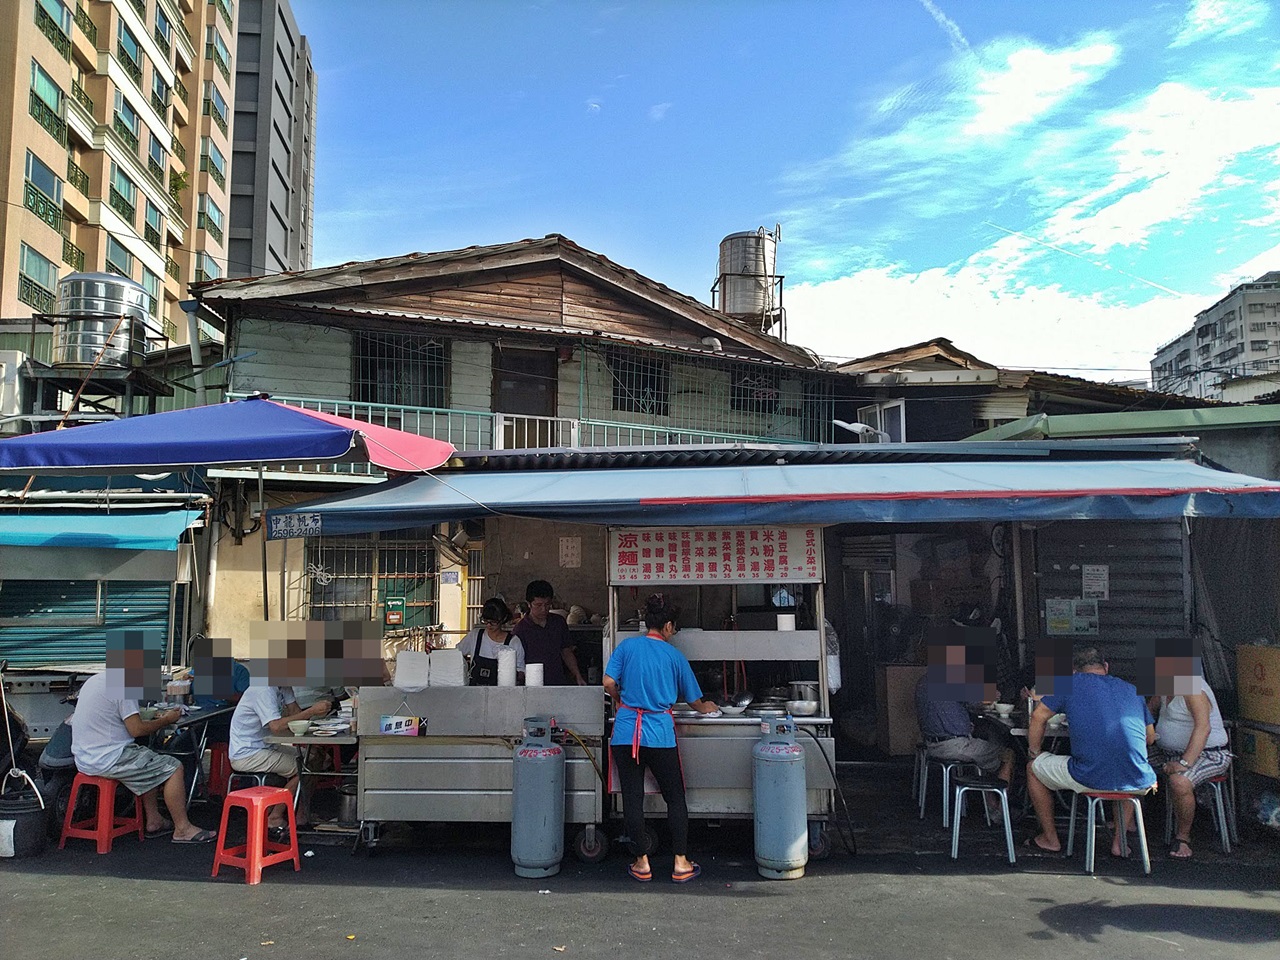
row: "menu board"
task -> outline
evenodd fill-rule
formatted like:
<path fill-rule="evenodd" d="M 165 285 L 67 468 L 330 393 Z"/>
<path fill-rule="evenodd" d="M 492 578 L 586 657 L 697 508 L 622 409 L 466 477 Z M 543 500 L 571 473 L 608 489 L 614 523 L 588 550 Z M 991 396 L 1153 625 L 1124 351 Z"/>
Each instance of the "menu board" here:
<path fill-rule="evenodd" d="M 781 583 L 820 582 L 823 578 L 821 528 L 814 526 L 756 526 L 746 527 L 650 528 L 614 528 L 609 531 L 609 578 L 611 584 L 664 583 Z"/>

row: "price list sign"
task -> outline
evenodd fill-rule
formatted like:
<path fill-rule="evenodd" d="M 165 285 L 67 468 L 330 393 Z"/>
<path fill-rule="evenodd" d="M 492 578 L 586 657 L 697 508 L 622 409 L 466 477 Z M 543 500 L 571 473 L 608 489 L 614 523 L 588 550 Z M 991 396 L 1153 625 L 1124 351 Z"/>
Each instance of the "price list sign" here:
<path fill-rule="evenodd" d="M 609 531 L 609 575 L 611 584 L 666 583 L 779 583 L 820 582 L 823 574 L 820 528 L 805 526 L 767 526 L 759 527 L 671 528 L 614 528 Z"/>

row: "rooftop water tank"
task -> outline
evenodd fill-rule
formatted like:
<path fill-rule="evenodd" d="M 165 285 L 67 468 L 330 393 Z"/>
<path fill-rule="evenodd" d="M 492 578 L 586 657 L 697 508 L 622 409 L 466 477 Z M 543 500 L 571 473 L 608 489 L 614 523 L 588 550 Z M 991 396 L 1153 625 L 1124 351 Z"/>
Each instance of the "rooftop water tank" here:
<path fill-rule="evenodd" d="M 59 281 L 54 313 L 58 315 L 53 338 L 52 366 L 60 368 L 87 368 L 126 369 L 141 363 L 145 353 L 152 298 L 142 286 L 132 280 L 110 273 L 74 273 Z"/>
<path fill-rule="evenodd" d="M 776 289 L 779 279 L 776 274 L 776 251 L 780 231 L 770 232 L 762 227 L 756 230 L 734 233 L 727 236 L 720 243 L 718 288 L 721 312 L 739 319 L 756 321 L 762 329 L 768 330 L 779 317 Z"/>

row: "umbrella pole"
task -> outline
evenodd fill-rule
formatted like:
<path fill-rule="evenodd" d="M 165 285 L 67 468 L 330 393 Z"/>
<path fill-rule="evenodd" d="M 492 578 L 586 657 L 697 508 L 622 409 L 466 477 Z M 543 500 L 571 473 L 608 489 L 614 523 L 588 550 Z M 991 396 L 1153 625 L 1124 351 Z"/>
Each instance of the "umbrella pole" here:
<path fill-rule="evenodd" d="M 265 506 L 263 467 L 260 462 L 258 470 L 259 517 L 261 528 L 261 564 L 263 615 L 264 621 L 268 621 L 270 617 L 269 610 L 267 540 L 268 535 Z"/>

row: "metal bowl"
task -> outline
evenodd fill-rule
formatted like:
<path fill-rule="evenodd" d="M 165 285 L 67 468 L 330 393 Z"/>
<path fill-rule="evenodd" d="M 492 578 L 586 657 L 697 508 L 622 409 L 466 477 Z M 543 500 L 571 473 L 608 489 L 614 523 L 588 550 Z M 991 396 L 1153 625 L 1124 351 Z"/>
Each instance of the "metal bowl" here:
<path fill-rule="evenodd" d="M 787 711 L 793 716 L 810 716 L 817 713 L 820 705 L 818 700 L 791 700 L 787 702 Z"/>

